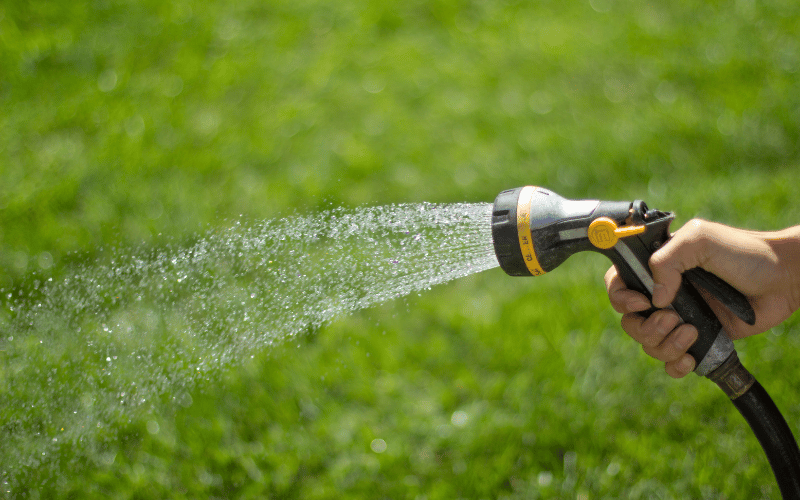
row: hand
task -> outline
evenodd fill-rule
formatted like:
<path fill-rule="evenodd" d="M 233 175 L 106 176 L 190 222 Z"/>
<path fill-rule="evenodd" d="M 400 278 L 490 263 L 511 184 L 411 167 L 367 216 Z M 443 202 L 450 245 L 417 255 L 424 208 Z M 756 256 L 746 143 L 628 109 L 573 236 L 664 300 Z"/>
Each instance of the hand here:
<path fill-rule="evenodd" d="M 664 246 L 651 256 L 650 266 L 655 284 L 652 305 L 659 308 L 666 307 L 673 301 L 679 287 L 682 273 L 695 267 L 701 267 L 717 275 L 747 296 L 756 314 L 756 323 L 752 326 L 745 323 L 715 299 L 701 292 L 731 338 L 735 340 L 763 332 L 782 322 L 800 307 L 800 226 L 776 232 L 758 232 L 739 229 L 716 223 L 695 219 L 680 228 Z M 689 324 L 678 325 L 680 318 L 673 310 L 659 310 L 647 318 L 637 313 L 652 307 L 645 296 L 626 287 L 615 268 L 611 267 L 605 277 L 609 298 L 615 310 L 623 314 L 621 322 L 623 329 L 642 346 L 648 355 L 665 362 L 666 373 L 678 379 L 695 369 L 695 360 L 687 352 L 697 337 L 697 330 Z"/>

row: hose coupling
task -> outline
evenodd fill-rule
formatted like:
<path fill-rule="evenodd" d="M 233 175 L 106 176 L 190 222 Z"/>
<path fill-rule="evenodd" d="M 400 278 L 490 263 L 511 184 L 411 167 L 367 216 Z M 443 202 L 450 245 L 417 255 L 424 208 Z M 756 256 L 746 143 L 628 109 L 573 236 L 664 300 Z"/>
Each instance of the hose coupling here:
<path fill-rule="evenodd" d="M 751 373 L 744 367 L 738 357 L 738 355 L 735 350 L 722 364 L 706 376 L 716 383 L 726 394 L 732 401 L 744 394 L 753 386 L 755 379 Z"/>

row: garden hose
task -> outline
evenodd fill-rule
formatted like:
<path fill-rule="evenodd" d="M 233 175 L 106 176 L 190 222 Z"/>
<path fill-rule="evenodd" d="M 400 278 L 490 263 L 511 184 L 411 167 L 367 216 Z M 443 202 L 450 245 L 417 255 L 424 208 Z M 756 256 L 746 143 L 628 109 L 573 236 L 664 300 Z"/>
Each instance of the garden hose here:
<path fill-rule="evenodd" d="M 670 238 L 669 225 L 674 219 L 674 213 L 648 209 L 644 201 L 620 202 L 589 200 L 569 200 L 541 187 L 527 186 L 501 192 L 494 201 L 491 224 L 495 253 L 502 269 L 511 276 L 537 276 L 553 270 L 573 254 L 582 251 L 599 252 L 610 259 L 628 288 L 638 291 L 651 299 L 654 282 L 649 266 L 649 257 Z M 787 423 L 766 391 L 742 365 L 730 339 L 716 316 L 698 291 L 698 287 L 712 295 L 748 324 L 755 324 L 755 314 L 748 300 L 736 289 L 715 275 L 699 267 L 684 273 L 683 281 L 670 308 L 677 312 L 683 322 L 695 325 L 699 336 L 687 352 L 695 358 L 695 373 L 710 378 L 723 389 L 751 427 L 767 456 L 784 499 L 800 499 L 800 449 Z M 652 308 L 642 314 L 649 317 L 656 309 Z"/>

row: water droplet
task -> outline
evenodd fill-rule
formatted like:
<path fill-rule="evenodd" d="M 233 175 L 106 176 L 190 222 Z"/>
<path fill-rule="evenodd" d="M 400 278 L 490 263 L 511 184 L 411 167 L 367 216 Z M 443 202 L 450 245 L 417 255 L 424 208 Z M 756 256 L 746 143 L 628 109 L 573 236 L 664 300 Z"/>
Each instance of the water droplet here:
<path fill-rule="evenodd" d="M 155 435 L 156 434 L 160 431 L 160 427 L 158 423 L 157 422 L 153 420 L 149 420 L 146 425 L 147 430 L 151 435 Z"/>
<path fill-rule="evenodd" d="M 451 422 L 454 426 L 459 427 L 463 427 L 467 424 L 469 419 L 469 415 L 465 412 L 460 410 L 453 413 L 451 417 Z"/>
<path fill-rule="evenodd" d="M 387 449 L 387 443 L 382 439 L 377 439 L 371 440 L 370 447 L 373 452 L 380 454 L 384 453 Z"/>

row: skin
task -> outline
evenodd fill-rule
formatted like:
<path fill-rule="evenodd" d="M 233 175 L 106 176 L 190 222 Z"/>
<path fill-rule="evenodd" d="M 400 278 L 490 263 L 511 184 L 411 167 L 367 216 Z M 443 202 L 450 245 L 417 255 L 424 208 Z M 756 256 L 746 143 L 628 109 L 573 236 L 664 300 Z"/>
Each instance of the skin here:
<path fill-rule="evenodd" d="M 695 218 L 679 229 L 665 245 L 650 257 L 650 265 L 655 285 L 653 292 L 652 306 L 664 308 L 672 302 L 678 289 L 683 271 L 696 267 L 701 267 L 715 274 L 742 292 L 749 300 L 756 314 L 756 323 L 752 326 L 745 323 L 711 296 L 703 295 L 732 339 L 736 340 L 766 331 L 784 321 L 800 307 L 800 225 L 775 232 L 749 231 Z M 674 311 L 666 310 L 657 311 L 646 319 L 638 313 L 651 307 L 651 302 L 643 295 L 627 288 L 612 266 L 604 277 L 611 304 L 617 312 L 622 313 L 622 327 L 633 339 L 640 343 L 647 354 L 665 363 L 665 371 L 674 378 L 681 378 L 694 370 L 695 361 L 686 351 L 697 339 L 697 330 L 689 324 L 678 325 L 679 317 Z"/>

